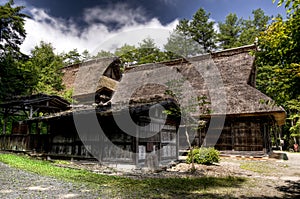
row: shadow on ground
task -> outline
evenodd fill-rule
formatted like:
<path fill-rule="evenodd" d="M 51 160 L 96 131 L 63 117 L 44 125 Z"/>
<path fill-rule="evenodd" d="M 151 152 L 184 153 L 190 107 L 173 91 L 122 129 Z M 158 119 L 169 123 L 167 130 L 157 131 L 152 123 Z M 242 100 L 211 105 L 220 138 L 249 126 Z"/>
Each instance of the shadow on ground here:
<path fill-rule="evenodd" d="M 269 199 L 296 199 L 300 198 L 300 181 L 285 181 L 287 184 L 283 186 L 280 186 L 276 187 L 277 190 L 282 193 L 282 196 L 273 196 L 263 195 L 268 193 L 258 193 L 258 195 L 258 196 L 250 196 L 244 195 L 241 193 L 238 197 L 230 194 L 226 194 L 208 193 L 202 193 L 196 194 L 198 193 L 190 193 L 186 195 L 188 199 L 189 198 L 222 198 L 241 199 L 239 198 L 246 199 L 262 199 L 260 198 Z M 239 183 L 236 184 L 236 181 L 235 183 L 235 187 L 239 187 Z M 259 194 L 261 194 L 261 196 L 260 197 Z"/>
<path fill-rule="evenodd" d="M 284 193 L 284 198 L 300 198 L 300 181 L 284 181 L 288 184 L 287 185 L 278 187 L 275 189 L 279 190 L 279 191 Z"/>

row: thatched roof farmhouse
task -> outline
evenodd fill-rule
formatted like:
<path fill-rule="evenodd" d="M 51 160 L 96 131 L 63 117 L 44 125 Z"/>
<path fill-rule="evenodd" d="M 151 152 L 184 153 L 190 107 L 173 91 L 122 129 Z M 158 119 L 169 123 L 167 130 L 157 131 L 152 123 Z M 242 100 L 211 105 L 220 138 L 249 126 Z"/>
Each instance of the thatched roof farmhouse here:
<path fill-rule="evenodd" d="M 15 146 L 26 150 L 39 150 L 45 153 L 55 155 L 66 155 L 74 157 L 95 157 L 104 162 L 112 162 L 121 161 L 135 165 L 145 165 L 149 154 L 156 154 L 160 163 L 166 160 L 177 159 L 181 150 L 187 150 L 186 128 L 192 132 L 192 145 L 203 146 L 213 146 L 219 150 L 232 152 L 241 151 L 250 151 L 263 154 L 271 153 L 272 147 L 271 138 L 277 136 L 280 131 L 280 126 L 284 124 L 286 115 L 284 110 L 275 104 L 273 100 L 255 88 L 256 68 L 254 64 L 255 57 L 249 53 L 255 50 L 255 46 L 251 45 L 185 59 L 181 59 L 164 62 L 130 66 L 125 68 L 123 73 L 120 72 L 120 61 L 116 58 L 97 59 L 80 64 L 65 67 L 63 71 L 64 75 L 63 80 L 67 88 L 73 88 L 75 102 L 70 109 L 57 113 L 29 119 L 23 122 L 30 126 L 37 126 L 41 123 L 47 126 L 47 131 L 43 136 L 43 144 L 32 146 Z M 183 111 L 189 100 L 198 98 L 205 97 L 206 103 L 192 111 L 189 115 L 195 123 L 189 125 L 177 116 L 173 115 L 166 115 L 161 108 L 179 107 Z M 198 121 L 203 121 L 206 125 L 196 128 Z M 173 88 L 169 82 L 181 82 Z"/>

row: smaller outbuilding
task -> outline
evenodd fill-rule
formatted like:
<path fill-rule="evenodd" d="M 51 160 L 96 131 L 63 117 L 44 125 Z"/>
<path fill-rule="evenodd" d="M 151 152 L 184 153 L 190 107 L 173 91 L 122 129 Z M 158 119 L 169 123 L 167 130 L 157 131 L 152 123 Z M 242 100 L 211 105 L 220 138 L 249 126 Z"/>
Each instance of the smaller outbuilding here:
<path fill-rule="evenodd" d="M 71 105 L 60 97 L 43 95 L 33 96 L 0 104 L 3 114 L 8 110 L 12 113 L 16 110 L 28 113 L 27 118 L 17 123 L 11 134 L 3 133 L 0 137 L 0 149 L 19 150 L 35 150 L 48 155 L 78 158 L 96 158 L 100 161 L 112 164 L 122 163 L 136 166 L 157 165 L 178 159 L 181 151 L 185 151 L 191 146 L 212 146 L 221 151 L 229 153 L 240 151 L 259 154 L 269 154 L 272 150 L 272 139 L 277 140 L 281 127 L 285 122 L 286 115 L 284 109 L 276 105 L 273 100 L 255 88 L 256 74 L 255 58 L 250 52 L 255 51 L 255 45 L 250 45 L 185 59 L 181 59 L 165 62 L 131 66 L 124 69 L 122 74 L 120 70 L 120 61 L 116 58 L 108 58 L 89 61 L 81 64 L 63 68 L 65 87 L 74 89 L 74 103 Z M 206 102 L 194 108 L 186 115 L 189 99 L 201 99 Z M 180 114 L 166 114 L 175 109 L 180 110 Z M 177 82 L 176 86 L 170 86 L 170 82 Z"/>

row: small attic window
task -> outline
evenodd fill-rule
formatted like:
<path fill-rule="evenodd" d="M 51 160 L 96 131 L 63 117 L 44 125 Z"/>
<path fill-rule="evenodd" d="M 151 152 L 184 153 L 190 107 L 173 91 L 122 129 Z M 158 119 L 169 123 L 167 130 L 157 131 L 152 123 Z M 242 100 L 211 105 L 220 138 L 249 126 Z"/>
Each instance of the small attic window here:
<path fill-rule="evenodd" d="M 101 103 L 105 103 L 109 101 L 111 99 L 113 92 L 113 91 L 109 89 L 104 87 L 104 88 L 99 89 L 95 94 L 95 103 L 97 104 Z"/>
<path fill-rule="evenodd" d="M 103 75 L 110 78 L 115 80 L 118 81 L 119 81 L 121 77 L 120 65 L 120 61 L 121 60 L 117 59 L 113 61 L 107 68 Z"/>

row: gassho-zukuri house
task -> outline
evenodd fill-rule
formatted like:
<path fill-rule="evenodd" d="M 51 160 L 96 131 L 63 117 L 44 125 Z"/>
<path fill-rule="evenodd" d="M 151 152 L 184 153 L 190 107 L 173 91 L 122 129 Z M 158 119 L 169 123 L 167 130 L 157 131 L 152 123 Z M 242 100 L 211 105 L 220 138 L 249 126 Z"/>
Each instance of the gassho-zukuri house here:
<path fill-rule="evenodd" d="M 87 158 L 96 157 L 99 161 L 111 163 L 121 162 L 132 165 L 143 166 L 150 154 L 155 155 L 159 163 L 166 161 L 178 159 L 179 153 L 189 147 L 186 132 L 193 132 L 188 134 L 192 146 L 212 146 L 221 151 L 232 153 L 237 151 L 252 152 L 259 154 L 269 154 L 272 150 L 271 138 L 277 139 L 280 132 L 280 128 L 285 122 L 286 113 L 282 108 L 276 105 L 273 100 L 255 88 L 256 70 L 254 63 L 255 57 L 248 52 L 255 50 L 255 45 L 221 51 L 190 58 L 174 60 L 160 63 L 152 63 L 127 67 L 121 74 L 119 60 L 115 58 L 108 58 L 93 60 L 63 68 L 64 75 L 63 80 L 67 89 L 74 88 L 74 101 L 72 105 L 60 97 L 41 94 L 27 97 L 18 97 L 12 100 L 0 104 L 2 112 L 7 115 L 22 112 L 28 114 L 28 119 L 12 123 L 12 132 L 4 132 L 0 136 L 0 149 L 34 151 L 51 156 L 60 156 L 78 158 Z M 166 110 L 172 110 L 177 107 L 182 108 L 181 116 L 185 115 L 184 105 L 188 99 L 197 99 L 198 97 L 208 102 L 190 112 L 189 117 L 194 123 L 188 124 L 189 119 L 184 120 L 176 114 L 166 114 Z M 175 88 L 168 87 L 170 82 L 177 82 Z M 201 128 L 196 127 L 201 123 Z"/>

